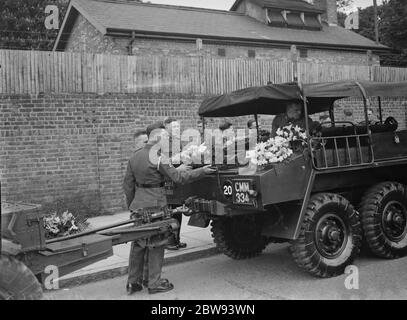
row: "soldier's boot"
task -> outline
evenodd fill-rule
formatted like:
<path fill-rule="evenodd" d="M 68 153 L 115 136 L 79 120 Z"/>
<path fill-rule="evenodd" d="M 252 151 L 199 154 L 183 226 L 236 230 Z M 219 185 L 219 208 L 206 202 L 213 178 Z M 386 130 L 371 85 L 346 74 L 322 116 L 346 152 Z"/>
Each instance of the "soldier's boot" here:
<path fill-rule="evenodd" d="M 161 279 L 160 283 L 157 287 L 151 288 L 148 289 L 149 294 L 162 293 L 167 292 L 173 289 L 174 289 L 174 285 L 171 283 L 166 279 Z"/>
<path fill-rule="evenodd" d="M 136 292 L 142 291 L 143 287 L 141 284 L 137 283 L 127 283 L 126 288 L 127 294 L 130 295 Z"/>
<path fill-rule="evenodd" d="M 183 249 L 187 247 L 187 244 L 183 242 L 179 242 L 179 243 L 172 245 L 167 245 L 166 248 L 168 250 L 176 250 Z"/>
<path fill-rule="evenodd" d="M 187 244 L 183 242 L 179 242 L 178 246 L 181 250 L 182 249 L 187 247 Z"/>

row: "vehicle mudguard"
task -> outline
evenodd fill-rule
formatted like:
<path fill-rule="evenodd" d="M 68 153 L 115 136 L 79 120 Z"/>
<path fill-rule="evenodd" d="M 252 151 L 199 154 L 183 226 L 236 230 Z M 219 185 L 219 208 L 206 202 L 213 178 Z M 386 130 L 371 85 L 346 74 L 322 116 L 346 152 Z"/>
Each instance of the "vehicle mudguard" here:
<path fill-rule="evenodd" d="M 6 239 L 2 238 L 1 241 L 1 254 L 5 254 L 11 256 L 16 256 L 21 253 L 21 245 L 14 243 Z"/>

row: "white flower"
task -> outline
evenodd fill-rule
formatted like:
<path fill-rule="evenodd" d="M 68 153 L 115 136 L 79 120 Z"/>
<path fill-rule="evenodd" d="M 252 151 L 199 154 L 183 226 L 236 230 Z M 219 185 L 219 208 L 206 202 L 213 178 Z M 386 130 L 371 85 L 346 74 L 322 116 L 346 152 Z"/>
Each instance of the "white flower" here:
<path fill-rule="evenodd" d="M 71 224 L 71 226 L 68 231 L 70 232 L 73 231 L 77 231 L 78 229 L 79 228 L 75 225 L 75 221 L 72 221 Z"/>
<path fill-rule="evenodd" d="M 204 143 L 202 144 L 198 147 L 198 152 L 202 154 L 203 153 L 207 151 L 207 145 L 206 147 Z"/>
<path fill-rule="evenodd" d="M 259 165 L 272 164 L 282 162 L 288 159 L 294 152 L 291 147 L 291 143 L 294 141 L 303 141 L 303 144 L 306 144 L 305 141 L 307 137 L 305 131 L 298 126 L 289 125 L 285 127 L 277 129 L 277 135 L 265 142 L 258 143 L 255 148 L 255 149 L 247 152 L 246 155 L 251 161 L 251 163 Z"/>

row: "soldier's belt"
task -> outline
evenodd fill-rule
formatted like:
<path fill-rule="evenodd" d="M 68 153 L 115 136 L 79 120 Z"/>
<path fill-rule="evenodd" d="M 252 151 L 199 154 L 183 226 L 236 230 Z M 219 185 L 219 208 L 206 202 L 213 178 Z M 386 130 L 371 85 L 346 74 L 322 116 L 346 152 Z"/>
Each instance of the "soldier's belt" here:
<path fill-rule="evenodd" d="M 163 182 L 155 184 L 142 184 L 136 183 L 136 186 L 139 188 L 149 189 L 152 188 L 160 188 L 165 186 L 165 183 Z"/>

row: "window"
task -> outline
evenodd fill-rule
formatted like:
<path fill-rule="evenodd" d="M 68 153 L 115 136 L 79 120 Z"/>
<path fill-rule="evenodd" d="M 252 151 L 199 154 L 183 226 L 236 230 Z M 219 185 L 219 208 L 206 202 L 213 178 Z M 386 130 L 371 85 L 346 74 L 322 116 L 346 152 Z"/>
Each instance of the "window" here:
<path fill-rule="evenodd" d="M 308 50 L 306 49 L 299 49 L 300 58 L 307 58 L 308 56 Z"/>
<path fill-rule="evenodd" d="M 218 48 L 218 56 L 225 57 L 226 55 L 226 49 L 224 48 Z"/>
<path fill-rule="evenodd" d="M 295 28 L 303 29 L 304 27 L 304 23 L 302 19 L 301 18 L 301 14 L 298 12 L 287 12 L 286 16 L 287 18 L 288 27 Z"/>
<path fill-rule="evenodd" d="M 272 26 L 283 27 L 287 26 L 286 25 L 286 21 L 282 13 L 282 11 L 278 10 L 272 10 L 268 9 L 267 12 L 267 14 L 268 24 Z"/>
<path fill-rule="evenodd" d="M 318 15 L 313 14 L 309 14 L 305 13 L 304 16 L 305 27 L 308 29 L 313 30 L 320 30 L 322 29 L 322 25 L 319 19 Z"/>
<path fill-rule="evenodd" d="M 285 27 L 297 29 L 320 30 L 322 29 L 321 18 L 319 12 L 305 12 L 297 10 L 296 11 L 273 9 L 267 9 L 267 21 L 268 25 L 276 27 Z"/>
<path fill-rule="evenodd" d="M 255 58 L 256 57 L 256 53 L 255 50 L 249 49 L 248 52 L 248 57 L 251 58 Z"/>

